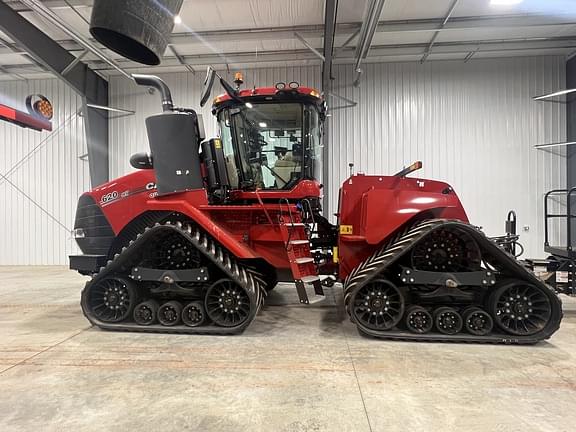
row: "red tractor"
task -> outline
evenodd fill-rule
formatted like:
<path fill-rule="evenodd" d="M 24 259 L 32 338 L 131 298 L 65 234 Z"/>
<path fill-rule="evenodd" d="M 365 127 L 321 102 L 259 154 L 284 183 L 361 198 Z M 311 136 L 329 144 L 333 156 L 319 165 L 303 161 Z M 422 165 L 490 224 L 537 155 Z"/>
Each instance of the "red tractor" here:
<path fill-rule="evenodd" d="M 205 140 L 201 117 L 193 110 L 174 107 L 169 89 L 157 76 L 134 75 L 137 84 L 156 88 L 162 96 L 163 113 L 146 118 L 151 153 L 134 154 L 130 163 L 139 170 L 82 194 L 78 204 L 74 235 L 84 255 L 71 256 L 71 268 L 92 277 L 82 292 L 82 308 L 89 321 L 102 329 L 201 334 L 235 334 L 243 331 L 255 318 L 266 297 L 279 281 L 294 282 L 301 303 L 306 304 L 323 295 L 323 286 L 342 281 L 346 311 L 363 334 L 386 339 L 461 341 L 528 344 L 548 338 L 559 328 L 562 315 L 561 303 L 554 292 L 469 222 L 460 200 L 449 184 L 406 176 L 421 166 L 419 162 L 393 176 L 350 175 L 339 191 L 338 225 L 332 225 L 321 213 L 321 135 L 326 106 L 318 91 L 294 83 L 240 90 L 241 78 L 237 78 L 235 87 L 218 77 L 227 93 L 214 99 L 212 111 L 218 121 L 221 137 Z M 201 103 L 206 103 L 217 73 L 209 70 Z"/>

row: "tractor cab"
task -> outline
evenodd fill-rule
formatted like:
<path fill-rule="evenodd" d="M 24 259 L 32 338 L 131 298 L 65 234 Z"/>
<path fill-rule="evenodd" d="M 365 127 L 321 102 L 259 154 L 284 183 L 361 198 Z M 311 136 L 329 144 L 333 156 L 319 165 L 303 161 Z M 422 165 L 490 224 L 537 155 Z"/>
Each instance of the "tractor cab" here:
<path fill-rule="evenodd" d="M 274 87 L 267 87 L 239 90 L 243 78 L 237 73 L 235 81 L 237 88 L 215 98 L 211 109 L 217 119 L 219 128 L 219 138 L 204 143 L 203 148 L 210 190 L 218 190 L 225 187 L 232 191 L 286 191 L 294 189 L 303 180 L 316 180 L 321 177 L 322 163 L 322 127 L 325 115 L 325 106 L 323 100 L 315 89 L 300 86 L 295 81 L 288 84 L 279 83 Z"/>

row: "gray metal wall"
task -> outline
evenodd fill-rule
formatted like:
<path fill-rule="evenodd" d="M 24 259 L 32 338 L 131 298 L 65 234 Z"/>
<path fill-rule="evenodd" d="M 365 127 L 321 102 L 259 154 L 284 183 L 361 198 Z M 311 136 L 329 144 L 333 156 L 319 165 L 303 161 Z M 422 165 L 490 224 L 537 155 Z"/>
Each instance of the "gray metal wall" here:
<path fill-rule="evenodd" d="M 327 215 L 336 212 L 338 187 L 348 174 L 348 162 L 355 163 L 355 170 L 371 174 L 391 174 L 416 160 L 423 160 L 424 168 L 418 175 L 447 181 L 457 190 L 473 224 L 482 226 L 489 235 L 503 234 L 505 218 L 509 209 L 517 210 L 520 226 L 526 225 L 529 231 L 521 233 L 527 256 L 543 256 L 542 198 L 545 190 L 564 186 L 566 182 L 564 150 L 558 149 L 549 152 L 533 149 L 534 144 L 565 140 L 565 105 L 533 102 L 531 96 L 565 87 L 565 61 L 559 57 L 478 60 L 469 62 L 441 62 L 367 65 L 359 89 L 351 85 L 354 75 L 349 65 L 334 66 L 336 93 L 359 102 L 357 107 L 333 111 L 328 123 L 330 135 L 328 168 L 330 175 Z M 132 153 L 147 149 L 144 122 L 145 116 L 159 111 L 159 98 L 123 78 L 112 78 L 110 105 L 138 111 L 136 116 L 112 120 L 110 135 L 112 177 L 130 171 L 128 160 Z M 311 86 L 319 87 L 320 69 L 315 67 L 244 70 L 247 85 L 270 85 L 276 82 L 295 80 Z M 203 79 L 202 74 L 178 73 L 163 76 L 171 87 L 176 104 L 196 107 Z M 208 136 L 217 133 L 207 107 L 203 110 Z"/>
<path fill-rule="evenodd" d="M 81 101 L 71 89 L 57 79 L 0 82 L 0 102 L 23 110 L 26 96 L 33 93 L 41 93 L 51 100 L 55 108 L 53 132 L 37 132 L 0 121 L 0 173 L 8 178 L 0 177 L 0 265 L 41 265 L 66 264 L 68 255 L 77 251 L 71 236 L 77 199 L 81 193 L 89 188 L 88 163 L 79 159 L 86 151 L 83 121 L 76 113 L 81 107 Z"/>

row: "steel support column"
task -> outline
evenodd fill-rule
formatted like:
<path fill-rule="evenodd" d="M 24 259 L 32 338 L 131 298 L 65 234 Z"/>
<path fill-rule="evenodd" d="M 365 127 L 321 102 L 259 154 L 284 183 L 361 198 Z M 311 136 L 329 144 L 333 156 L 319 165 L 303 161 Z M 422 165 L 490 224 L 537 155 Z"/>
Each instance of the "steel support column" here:
<path fill-rule="evenodd" d="M 335 31 L 336 27 L 337 9 L 337 4 L 338 0 L 325 0 L 325 7 L 324 31 L 323 40 L 323 53 L 324 59 L 322 71 L 322 92 L 327 99 L 332 87 L 332 65 Z M 324 200 L 323 201 L 323 207 L 327 212 L 328 208 L 328 199 L 331 192 L 328 186 L 330 178 L 327 167 L 329 154 L 329 144 L 330 137 L 328 123 L 326 120 L 324 129 L 322 155 L 322 179 Z"/>
<path fill-rule="evenodd" d="M 92 186 L 96 186 L 107 181 L 109 177 L 108 120 L 107 113 L 102 113 L 85 107 L 87 103 L 108 106 L 108 82 L 94 72 L 84 62 L 77 62 L 73 67 L 69 67 L 76 59 L 76 58 L 5 3 L 0 1 L 0 29 L 29 53 L 32 57 L 73 88 L 83 98 L 85 126 L 89 159 L 90 173 Z M 61 73 L 66 70 L 66 74 Z"/>
<path fill-rule="evenodd" d="M 566 95 L 566 122 L 567 126 L 566 135 L 566 142 L 571 142 L 576 141 L 576 93 L 570 93 Z M 568 145 L 566 148 L 566 154 L 567 190 L 569 190 L 576 185 L 576 145 Z M 571 89 L 576 88 L 576 57 L 574 57 L 566 63 L 566 89 Z M 576 227 L 572 225 L 572 236 L 568 238 L 576 238 Z M 571 202 L 571 208 L 576 207 L 576 202 Z"/>

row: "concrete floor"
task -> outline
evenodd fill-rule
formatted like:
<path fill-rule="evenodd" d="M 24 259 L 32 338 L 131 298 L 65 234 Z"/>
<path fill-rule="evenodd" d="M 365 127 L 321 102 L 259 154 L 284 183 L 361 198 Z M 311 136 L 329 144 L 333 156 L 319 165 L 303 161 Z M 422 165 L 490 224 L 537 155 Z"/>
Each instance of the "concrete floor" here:
<path fill-rule="evenodd" d="M 529 347 L 390 342 L 362 338 L 345 317 L 341 305 L 341 289 L 336 286 L 322 306 L 299 306 L 291 286 L 281 287 L 271 295 L 267 306 L 243 336 L 225 337 L 158 335 L 104 332 L 90 327 L 80 312 L 79 297 L 84 278 L 61 267 L 0 267 L 0 431 L 257 431 L 574 431 L 576 423 L 576 299 L 563 298 L 567 309 L 561 330 L 548 342 Z"/>

